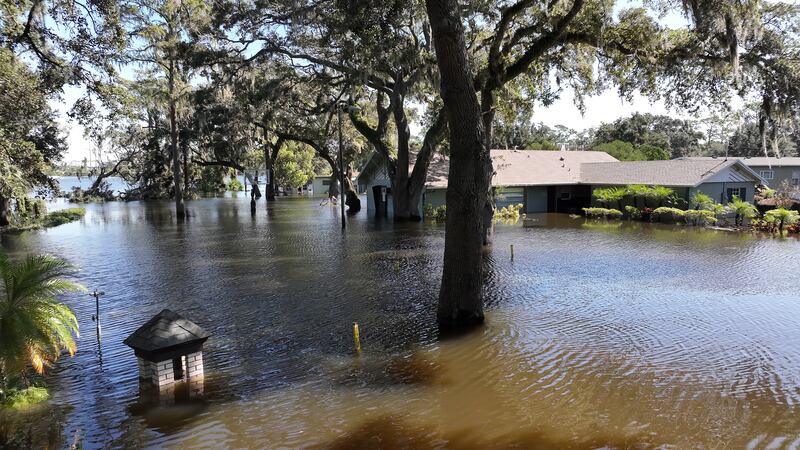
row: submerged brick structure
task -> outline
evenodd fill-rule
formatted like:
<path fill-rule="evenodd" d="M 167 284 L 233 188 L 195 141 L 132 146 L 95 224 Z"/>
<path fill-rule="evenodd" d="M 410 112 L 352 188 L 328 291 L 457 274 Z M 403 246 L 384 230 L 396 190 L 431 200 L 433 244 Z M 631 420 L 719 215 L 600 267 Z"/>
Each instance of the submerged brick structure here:
<path fill-rule="evenodd" d="M 132 348 L 138 360 L 139 377 L 142 382 L 150 384 L 162 392 L 170 390 L 174 387 L 176 382 L 188 382 L 192 391 L 202 391 L 202 383 L 204 375 L 202 347 L 210 335 L 199 326 L 169 309 L 164 309 L 124 340 L 125 344 Z"/>

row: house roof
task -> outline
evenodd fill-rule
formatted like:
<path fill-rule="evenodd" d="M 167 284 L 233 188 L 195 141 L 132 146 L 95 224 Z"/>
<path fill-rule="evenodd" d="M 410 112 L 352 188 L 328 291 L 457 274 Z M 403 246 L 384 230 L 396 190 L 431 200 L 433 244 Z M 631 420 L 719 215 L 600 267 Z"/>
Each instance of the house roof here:
<path fill-rule="evenodd" d="M 736 159 L 721 160 L 717 159 L 678 159 L 659 161 L 626 161 L 611 163 L 589 163 L 581 166 L 581 182 L 585 184 L 595 184 L 616 185 L 639 184 L 685 187 L 694 187 L 708 181 L 726 182 L 749 181 L 762 182 L 761 178 L 748 167 Z"/>
<path fill-rule="evenodd" d="M 509 186 L 560 185 L 577 184 L 581 182 L 581 167 L 587 163 L 609 163 L 618 162 L 615 158 L 604 152 L 594 151 L 558 151 L 536 150 L 508 150 L 494 149 L 490 151 L 495 174 L 492 179 L 493 186 Z M 449 161 L 442 157 L 431 162 L 426 187 L 435 189 L 446 187 L 449 165 Z"/>
<path fill-rule="evenodd" d="M 168 349 L 180 345 L 205 341 L 210 335 L 195 323 L 168 309 L 164 309 L 131 334 L 131 335 L 122 342 L 135 350 L 147 352 L 154 352 Z"/>
<path fill-rule="evenodd" d="M 722 161 L 726 159 L 738 159 L 748 166 L 755 167 L 785 167 L 800 166 L 800 157 L 719 157 L 688 157 L 680 159 L 697 160 L 713 160 Z"/>

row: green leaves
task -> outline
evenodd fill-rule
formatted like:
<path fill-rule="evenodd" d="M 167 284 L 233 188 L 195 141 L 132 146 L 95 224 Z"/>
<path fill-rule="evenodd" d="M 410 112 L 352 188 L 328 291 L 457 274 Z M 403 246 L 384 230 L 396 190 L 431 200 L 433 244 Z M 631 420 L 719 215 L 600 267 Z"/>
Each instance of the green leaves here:
<path fill-rule="evenodd" d="M 74 272 L 74 268 L 63 260 L 47 255 L 30 255 L 18 263 L 11 262 L 5 254 L 0 254 L 0 277 L 2 284 L 0 303 L 0 342 L 4 342 L 0 349 L 0 372 L 7 374 L 23 371 L 30 365 L 37 373 L 43 373 L 45 367 L 57 359 L 62 350 L 66 350 L 73 355 L 77 348 L 73 336 L 78 334 L 78 324 L 77 319 L 69 307 L 57 301 L 55 297 L 68 293 L 85 291 L 84 286 L 64 278 Z"/>

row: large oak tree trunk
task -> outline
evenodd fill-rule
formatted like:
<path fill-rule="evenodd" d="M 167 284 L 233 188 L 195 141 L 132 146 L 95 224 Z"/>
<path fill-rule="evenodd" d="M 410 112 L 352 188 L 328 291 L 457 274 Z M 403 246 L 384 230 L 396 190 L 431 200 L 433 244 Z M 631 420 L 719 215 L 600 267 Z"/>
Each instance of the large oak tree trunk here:
<path fill-rule="evenodd" d="M 0 226 L 6 226 L 10 224 L 9 216 L 10 204 L 10 199 L 0 195 Z"/>
<path fill-rule="evenodd" d="M 489 182 L 492 170 L 489 152 L 485 142 L 480 106 L 473 85 L 473 75 L 468 63 L 463 26 L 458 11 L 457 0 L 426 0 L 441 79 L 441 92 L 450 129 L 450 165 L 446 198 L 447 206 L 446 233 L 442 282 L 439 296 L 438 319 L 440 326 L 447 328 L 471 326 L 483 322 L 482 275 L 482 251 L 485 207 L 488 200 Z"/>

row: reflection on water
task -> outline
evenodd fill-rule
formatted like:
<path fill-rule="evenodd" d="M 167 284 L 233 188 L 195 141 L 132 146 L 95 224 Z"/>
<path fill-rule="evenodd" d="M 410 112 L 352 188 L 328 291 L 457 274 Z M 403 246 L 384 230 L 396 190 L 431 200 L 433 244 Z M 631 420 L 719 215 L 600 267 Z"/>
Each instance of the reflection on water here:
<path fill-rule="evenodd" d="M 438 340 L 434 316 L 443 242 L 443 226 L 368 221 L 364 213 L 350 218 L 346 235 L 341 233 L 337 209 L 310 199 L 282 199 L 268 208 L 261 201 L 252 216 L 247 197 L 189 201 L 190 220 L 176 224 L 168 202 L 91 204 L 84 220 L 39 232 L 1 237 L 8 252 L 49 251 L 83 267 L 78 278 L 90 288 L 104 289 L 102 366 L 91 320 L 94 305 L 92 297 L 71 297 L 83 329 L 76 358 L 62 358 L 49 376 L 54 396 L 47 408 L 0 419 L 0 431 L 25 437 L 28 424 L 43 447 L 51 439 L 64 445 L 78 432 L 87 448 L 128 447 L 497 448 L 675 447 L 790 448 L 800 446 L 800 301 L 797 296 L 800 243 L 793 239 L 763 239 L 744 234 L 640 224 L 593 224 L 563 216 L 543 216 L 541 227 L 498 226 L 493 248 L 486 253 L 487 326 L 465 336 Z M 121 340 L 164 307 L 180 313 L 212 333 L 204 349 L 206 378 L 203 397 L 163 405 L 140 394 L 135 356 Z M 363 355 L 354 356 L 352 322 L 360 323 Z"/>

